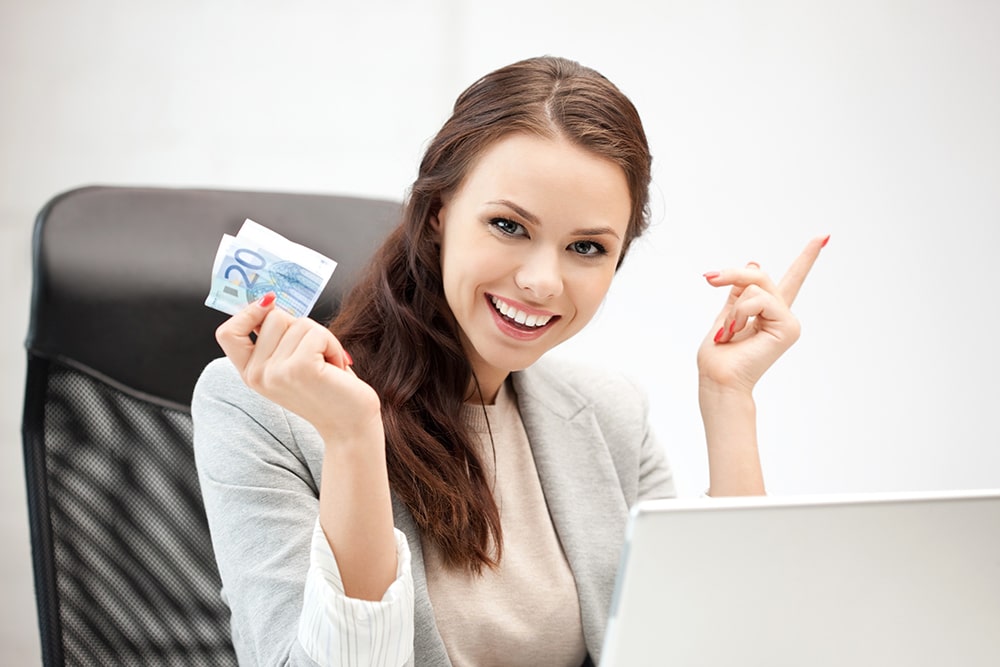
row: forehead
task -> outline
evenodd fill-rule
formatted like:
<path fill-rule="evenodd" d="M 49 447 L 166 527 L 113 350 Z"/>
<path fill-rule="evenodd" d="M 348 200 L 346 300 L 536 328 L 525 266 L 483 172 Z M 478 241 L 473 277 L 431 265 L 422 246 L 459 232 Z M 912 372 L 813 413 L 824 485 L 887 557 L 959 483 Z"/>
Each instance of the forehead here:
<path fill-rule="evenodd" d="M 481 207 L 498 200 L 508 200 L 531 212 L 541 223 L 570 222 L 575 226 L 610 225 L 624 237 L 631 212 L 631 199 L 625 171 L 617 164 L 559 136 L 552 138 L 520 133 L 502 138 L 487 148 L 471 168 L 449 204 Z"/>

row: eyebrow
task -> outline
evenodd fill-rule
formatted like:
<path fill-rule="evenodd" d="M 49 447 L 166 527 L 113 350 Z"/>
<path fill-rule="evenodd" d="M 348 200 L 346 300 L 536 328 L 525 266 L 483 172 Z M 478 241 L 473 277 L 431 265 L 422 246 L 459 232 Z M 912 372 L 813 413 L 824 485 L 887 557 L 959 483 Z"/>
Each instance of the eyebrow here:
<path fill-rule="evenodd" d="M 490 205 L 499 205 L 507 207 L 532 224 L 537 225 L 541 224 L 539 218 L 519 205 L 507 199 L 502 199 L 486 202 Z M 591 236 L 610 235 L 617 239 L 621 239 L 614 229 L 609 226 L 597 227 L 580 229 L 573 232 L 574 236 Z"/>

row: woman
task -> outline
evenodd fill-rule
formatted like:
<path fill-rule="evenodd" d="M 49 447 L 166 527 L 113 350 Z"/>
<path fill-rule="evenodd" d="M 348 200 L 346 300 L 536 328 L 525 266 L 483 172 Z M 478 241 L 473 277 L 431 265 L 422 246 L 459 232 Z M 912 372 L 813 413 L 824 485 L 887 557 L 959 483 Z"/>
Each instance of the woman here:
<path fill-rule="evenodd" d="M 575 334 L 593 317 L 632 241 L 646 229 L 651 157 L 639 116 L 628 99 L 600 74 L 569 61 L 546 57 L 519 62 L 489 74 L 466 90 L 424 156 L 399 228 L 391 234 L 329 328 L 276 310 L 270 294 L 221 325 L 216 336 L 227 357 L 206 368 L 194 395 L 195 443 L 204 496 L 240 664 L 522 664 L 577 665 L 598 661 L 629 506 L 640 499 L 675 495 L 669 465 L 650 433 L 642 394 L 615 373 L 612 353 L 597 350 L 578 367 L 538 360 L 546 351 Z M 763 493 L 751 390 L 761 375 L 799 335 L 789 307 L 825 240 L 814 239 L 777 286 L 755 265 L 705 275 L 711 285 L 731 287 L 729 299 L 699 351 L 700 399 L 707 437 L 711 495 Z"/>

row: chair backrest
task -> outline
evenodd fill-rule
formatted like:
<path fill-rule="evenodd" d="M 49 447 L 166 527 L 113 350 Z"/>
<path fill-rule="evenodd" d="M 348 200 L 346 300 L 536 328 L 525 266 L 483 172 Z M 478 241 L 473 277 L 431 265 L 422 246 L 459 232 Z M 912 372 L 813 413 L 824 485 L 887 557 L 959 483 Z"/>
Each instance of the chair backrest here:
<path fill-rule="evenodd" d="M 236 664 L 230 640 L 228 611 L 219 599 L 219 584 L 193 458 L 190 395 L 201 368 L 220 353 L 212 333 L 226 316 L 204 307 L 214 256 L 223 233 L 235 234 L 247 216 L 338 261 L 338 267 L 312 314 L 320 322 L 333 316 L 344 294 L 387 232 L 399 221 L 400 206 L 397 202 L 319 195 L 180 189 L 88 187 L 58 195 L 39 213 L 34 232 L 34 281 L 27 343 L 28 366 L 22 430 L 37 603 L 45 665 L 80 664 Z"/>

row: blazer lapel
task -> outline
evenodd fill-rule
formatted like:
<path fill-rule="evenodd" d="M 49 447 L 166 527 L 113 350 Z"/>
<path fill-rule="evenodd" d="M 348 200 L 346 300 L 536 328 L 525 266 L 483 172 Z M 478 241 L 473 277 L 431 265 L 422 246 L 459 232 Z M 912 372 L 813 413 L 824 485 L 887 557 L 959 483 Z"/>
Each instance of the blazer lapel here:
<path fill-rule="evenodd" d="M 531 369 L 513 374 L 512 378 L 522 420 L 531 446 L 543 493 L 556 531 L 575 580 L 579 598 L 585 642 L 593 663 L 598 664 L 628 516 L 628 508 L 615 467 L 592 407 L 573 387 L 537 363 Z M 409 510 L 393 496 L 394 525 L 407 536 L 410 549 L 415 601 L 415 633 L 414 656 L 416 665 L 447 666 L 451 664 L 436 625 L 428 591 L 420 534 Z"/>
<path fill-rule="evenodd" d="M 585 641 L 594 663 L 599 661 L 628 515 L 628 508 L 613 461 L 590 403 L 570 385 L 539 365 L 512 375 L 522 419 L 532 450 L 541 485 L 555 529 L 575 579 L 579 597 Z"/>

